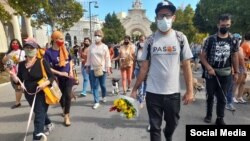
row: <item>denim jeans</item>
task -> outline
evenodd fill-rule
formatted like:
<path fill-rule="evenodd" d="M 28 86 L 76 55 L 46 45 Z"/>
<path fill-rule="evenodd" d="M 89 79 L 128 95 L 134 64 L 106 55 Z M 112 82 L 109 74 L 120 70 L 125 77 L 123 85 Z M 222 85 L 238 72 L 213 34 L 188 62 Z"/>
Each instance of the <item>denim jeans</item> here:
<path fill-rule="evenodd" d="M 106 72 L 103 72 L 103 75 L 99 77 L 96 77 L 94 74 L 94 70 L 91 70 L 90 73 L 90 78 L 92 82 L 93 93 L 94 99 L 94 103 L 99 103 L 99 89 L 98 91 L 99 87 L 99 85 L 100 83 L 100 88 L 101 86 L 102 97 L 106 97 L 106 92 L 107 94 L 106 89 Z M 98 80 L 99 82 L 99 84 L 98 85 Z"/>
<path fill-rule="evenodd" d="M 232 76 L 230 82 L 229 86 L 226 97 L 227 97 L 227 104 L 232 104 L 232 100 L 234 95 L 233 94 L 233 89 L 234 85 L 233 78 Z"/>
<path fill-rule="evenodd" d="M 79 66 L 80 62 L 79 58 L 77 56 L 73 56 L 74 62 L 74 64 Z"/>
<path fill-rule="evenodd" d="M 49 104 L 48 106 L 45 101 L 45 95 L 43 91 L 42 91 L 37 94 L 34 109 L 34 125 L 33 140 L 39 140 L 42 138 L 37 136 L 35 136 L 39 133 L 43 133 L 44 131 L 44 126 L 50 124 L 51 122 L 50 118 L 49 120 L 47 113 Z M 31 107 L 32 106 L 33 98 L 34 100 L 34 95 L 30 95 L 26 93 L 25 92 L 25 97 Z"/>
<path fill-rule="evenodd" d="M 179 114 L 180 110 L 180 93 L 177 93 L 169 95 L 154 94 L 154 93 L 147 92 L 146 101 L 150 124 L 150 141 L 161 141 L 161 132 L 162 118 L 163 116 L 166 123 L 166 125 L 163 131 L 166 139 L 166 141 L 172 141 L 172 136 L 178 124 L 179 118 L 180 118 Z"/>
<path fill-rule="evenodd" d="M 62 96 L 60 100 L 61 107 L 64 108 L 64 114 L 68 114 L 70 113 L 71 101 L 71 95 L 73 84 L 73 80 L 65 77 L 60 77 L 59 79 L 58 77 L 59 87 L 62 93 Z"/>
<path fill-rule="evenodd" d="M 216 111 L 217 117 L 223 118 L 224 117 L 224 113 L 226 102 L 226 96 L 228 89 L 229 86 L 231 82 L 231 75 L 229 76 L 217 76 L 218 79 L 220 83 L 221 87 L 220 87 L 218 82 L 216 78 L 217 77 L 213 77 L 209 79 L 207 77 L 206 79 L 207 97 L 207 106 L 206 117 L 212 117 L 213 110 L 214 96 L 216 96 L 217 100 Z"/>
<path fill-rule="evenodd" d="M 141 85 L 139 86 L 138 91 L 138 100 L 141 104 L 143 102 L 146 95 L 146 81 L 143 81 Z M 134 73 L 135 77 L 137 78 L 139 74 L 140 70 L 139 68 L 135 68 Z"/>
<path fill-rule="evenodd" d="M 82 71 L 83 81 L 83 85 L 82 94 L 86 95 L 87 91 L 88 83 L 90 83 L 91 93 L 92 91 L 92 87 L 90 79 L 90 75 L 86 72 L 86 67 L 85 69 L 83 65 L 81 69 Z"/>

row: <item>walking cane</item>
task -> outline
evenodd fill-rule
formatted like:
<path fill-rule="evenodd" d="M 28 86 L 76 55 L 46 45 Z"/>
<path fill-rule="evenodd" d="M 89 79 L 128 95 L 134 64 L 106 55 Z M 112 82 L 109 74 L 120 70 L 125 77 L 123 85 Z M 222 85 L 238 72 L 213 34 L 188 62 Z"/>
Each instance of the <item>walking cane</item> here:
<path fill-rule="evenodd" d="M 223 89 L 222 88 L 221 84 L 216 74 L 215 77 L 219 86 L 221 90 L 223 95 L 226 102 L 227 104 L 227 100 L 226 95 Z M 235 110 L 231 110 L 232 114 L 233 116 L 235 111 Z"/>

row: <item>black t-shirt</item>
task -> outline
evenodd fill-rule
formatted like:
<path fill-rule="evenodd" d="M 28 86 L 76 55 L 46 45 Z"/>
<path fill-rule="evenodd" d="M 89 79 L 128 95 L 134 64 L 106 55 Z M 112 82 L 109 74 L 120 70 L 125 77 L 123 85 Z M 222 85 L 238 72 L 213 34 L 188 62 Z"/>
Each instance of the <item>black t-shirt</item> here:
<path fill-rule="evenodd" d="M 76 45 L 76 46 L 73 47 L 74 55 L 75 56 L 79 55 L 78 54 L 79 48 L 80 47 Z"/>
<path fill-rule="evenodd" d="M 232 44 L 232 38 L 228 37 L 229 38 L 221 38 L 217 36 L 217 41 L 210 44 L 211 43 L 207 44 L 205 42 L 204 50 L 207 52 L 208 50 L 211 52 L 207 53 L 207 54 L 209 59 L 208 61 L 210 65 L 214 68 L 222 68 L 231 67 L 232 63 L 231 57 L 233 53 L 237 52 L 238 51 L 238 47 Z M 212 49 L 208 49 L 209 48 L 210 48 Z"/>

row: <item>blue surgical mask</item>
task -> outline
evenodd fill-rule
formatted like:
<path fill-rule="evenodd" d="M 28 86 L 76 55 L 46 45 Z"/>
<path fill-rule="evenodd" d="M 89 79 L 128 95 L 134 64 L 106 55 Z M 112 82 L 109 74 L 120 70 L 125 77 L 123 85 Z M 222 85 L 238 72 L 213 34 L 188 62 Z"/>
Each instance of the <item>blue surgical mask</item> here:
<path fill-rule="evenodd" d="M 160 31 L 165 32 L 166 32 L 172 28 L 172 18 L 168 19 L 165 17 L 163 19 L 159 20 L 157 20 L 157 26 Z"/>

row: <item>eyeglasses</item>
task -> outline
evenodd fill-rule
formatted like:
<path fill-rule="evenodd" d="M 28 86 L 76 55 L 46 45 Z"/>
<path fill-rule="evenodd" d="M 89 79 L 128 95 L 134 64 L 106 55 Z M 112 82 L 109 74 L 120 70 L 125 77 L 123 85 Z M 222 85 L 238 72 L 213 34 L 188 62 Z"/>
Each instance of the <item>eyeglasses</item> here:
<path fill-rule="evenodd" d="M 173 15 L 171 14 L 158 14 L 157 17 L 158 20 L 161 20 L 165 17 L 168 19 L 172 18 Z"/>
<path fill-rule="evenodd" d="M 102 37 L 102 35 L 93 35 L 95 36 Z"/>

